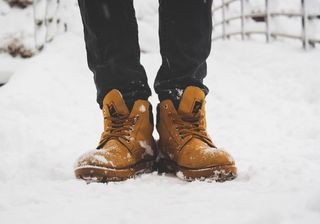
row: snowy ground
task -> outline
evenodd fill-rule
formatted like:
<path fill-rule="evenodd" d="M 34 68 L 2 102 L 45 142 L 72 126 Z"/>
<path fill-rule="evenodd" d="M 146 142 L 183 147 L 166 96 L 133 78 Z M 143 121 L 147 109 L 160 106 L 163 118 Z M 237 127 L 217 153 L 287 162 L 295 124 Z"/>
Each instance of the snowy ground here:
<path fill-rule="evenodd" d="M 216 42 L 213 47 L 213 53 L 209 60 L 209 75 L 206 82 L 212 90 L 208 98 L 208 110 L 209 130 L 217 143 L 229 150 L 236 160 L 239 168 L 239 176 L 235 181 L 226 183 L 210 183 L 202 182 L 186 183 L 172 176 L 159 176 L 153 173 L 120 183 L 100 184 L 88 184 L 74 179 L 72 168 L 74 161 L 80 154 L 96 145 L 102 126 L 102 119 L 95 101 L 95 90 L 91 75 L 86 67 L 84 47 L 82 37 L 74 34 L 67 34 L 59 37 L 41 54 L 31 59 L 20 68 L 4 87 L 0 87 L 0 159 L 0 219 L 2 223 L 84 223 L 105 221 L 109 223 L 149 222 L 156 223 L 192 223 L 201 221 L 206 223 L 317 223 L 320 217 L 320 195 L 318 174 L 320 170 L 320 120 L 319 63 L 320 51 L 303 52 L 299 47 L 281 43 L 270 45 L 258 42 Z M 160 62 L 159 54 L 142 54 L 142 61 L 148 72 L 151 85 Z M 156 98 L 153 94 L 152 101 L 156 106 Z"/>
<path fill-rule="evenodd" d="M 11 59 L 6 55 L 0 55 L 0 66 L 6 66 L 6 74 L 15 72 L 6 85 L 0 88 L 0 222 L 4 224 L 76 223 L 83 224 L 100 222 L 113 223 L 248 223 L 274 224 L 318 223 L 320 218 L 320 181 L 318 177 L 320 170 L 320 79 L 319 48 L 304 53 L 299 42 L 273 43 L 268 45 L 260 41 L 241 42 L 236 41 L 214 42 L 212 53 L 208 61 L 209 72 L 206 82 L 211 91 L 207 99 L 209 131 L 217 144 L 227 149 L 236 160 L 239 170 L 239 177 L 232 182 L 220 183 L 196 182 L 188 183 L 168 175 L 147 174 L 125 182 L 104 184 L 88 184 L 74 179 L 72 167 L 75 160 L 80 154 L 96 146 L 102 127 L 102 117 L 95 100 L 95 89 L 91 74 L 87 68 L 83 39 L 80 26 L 72 32 L 58 36 L 42 53 L 29 60 Z M 138 10 L 137 14 L 142 32 L 142 47 L 147 52 L 153 52 L 158 46 L 154 43 L 156 35 L 155 17 L 144 17 Z M 146 53 L 142 55 L 142 62 L 147 71 L 151 86 L 160 63 L 159 53 Z M 154 93 L 151 99 L 154 107 L 158 101 Z M 150 7 L 150 14 L 157 9 Z"/>

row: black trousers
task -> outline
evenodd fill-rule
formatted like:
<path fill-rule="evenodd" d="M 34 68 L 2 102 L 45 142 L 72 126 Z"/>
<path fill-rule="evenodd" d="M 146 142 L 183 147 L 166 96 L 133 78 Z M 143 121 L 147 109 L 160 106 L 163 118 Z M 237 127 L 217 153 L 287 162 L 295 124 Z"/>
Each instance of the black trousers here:
<path fill-rule="evenodd" d="M 133 0 L 78 0 L 83 21 L 88 64 L 90 69 L 94 74 L 94 78 L 97 89 L 97 100 L 101 108 L 104 96 L 112 89 L 119 89 L 128 105 L 131 105 L 137 99 L 147 99 L 151 94 L 150 87 L 148 86 L 146 72 L 140 62 L 140 51 L 138 41 L 138 31 L 133 4 Z M 186 87 L 191 85 L 200 87 L 207 94 L 209 89 L 202 83 L 207 73 L 207 69 L 206 60 L 210 53 L 211 47 L 212 20 L 211 11 L 212 0 L 159 0 L 159 28 L 160 48 L 162 59 L 162 64 L 158 72 L 154 85 L 155 90 L 158 95 L 160 100 L 167 99 L 171 99 L 177 104 L 182 91 Z"/>

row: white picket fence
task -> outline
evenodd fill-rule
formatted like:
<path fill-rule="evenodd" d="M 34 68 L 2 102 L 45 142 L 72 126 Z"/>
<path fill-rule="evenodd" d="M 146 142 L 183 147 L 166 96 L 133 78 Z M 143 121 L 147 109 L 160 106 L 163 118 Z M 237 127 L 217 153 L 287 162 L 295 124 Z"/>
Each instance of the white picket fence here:
<path fill-rule="evenodd" d="M 34 33 L 35 47 L 39 52 L 44 48 L 45 44 L 52 41 L 57 33 L 62 27 L 66 31 L 67 27 L 61 20 L 60 12 L 61 0 L 33 0 L 33 4 L 34 20 L 35 26 Z"/>
<path fill-rule="evenodd" d="M 270 2 L 275 0 L 264 0 L 264 12 L 251 12 L 245 8 L 249 0 L 215 0 L 212 11 L 214 16 L 216 13 L 221 15 L 221 21 L 213 21 L 213 26 L 214 32 L 217 27 L 221 27 L 221 33 L 217 35 L 213 35 L 213 41 L 220 39 L 227 39 L 233 36 L 241 36 L 241 39 L 244 40 L 249 36 L 253 34 L 258 34 L 265 35 L 266 42 L 270 42 L 271 38 L 282 37 L 296 39 L 301 41 L 304 49 L 308 49 L 310 46 L 314 47 L 315 45 L 320 43 L 320 39 L 310 37 L 308 31 L 308 25 L 311 20 L 320 20 L 320 12 L 311 14 L 307 12 L 306 7 L 306 2 L 309 0 L 301 0 L 301 7 L 299 12 L 275 12 L 270 10 Z M 290 33 L 280 32 L 275 32 L 271 31 L 272 21 L 276 17 L 296 17 L 301 19 L 301 31 L 302 31 L 300 35 Z M 246 21 L 251 18 L 252 20 L 265 23 L 265 30 L 250 30 L 246 25 Z M 227 17 L 226 15 L 230 5 L 236 2 L 240 3 L 240 11 L 239 15 Z M 240 25 L 238 31 L 228 32 L 227 29 L 231 21 L 240 21 Z M 219 5 L 215 4 L 219 1 Z"/>

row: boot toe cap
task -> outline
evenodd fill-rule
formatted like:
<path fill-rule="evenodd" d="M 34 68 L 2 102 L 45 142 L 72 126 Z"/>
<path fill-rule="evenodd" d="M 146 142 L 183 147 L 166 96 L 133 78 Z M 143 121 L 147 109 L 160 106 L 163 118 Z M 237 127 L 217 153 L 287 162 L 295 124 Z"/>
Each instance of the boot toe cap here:
<path fill-rule="evenodd" d="M 127 149 L 124 149 L 120 147 L 117 147 L 117 149 L 107 148 L 109 147 L 103 147 L 105 148 L 91 150 L 84 154 L 76 161 L 75 168 L 90 166 L 109 168 L 113 168 L 118 169 L 125 168 L 136 163 L 134 159 Z"/>
<path fill-rule="evenodd" d="M 178 161 L 177 161 L 179 165 L 187 168 L 196 169 L 206 168 L 218 166 L 234 165 L 235 163 L 233 159 L 230 155 L 230 154 L 225 151 L 221 149 L 215 148 L 209 146 L 205 143 L 199 140 L 195 140 L 197 141 L 192 141 L 191 144 L 188 144 L 182 149 L 181 154 Z"/>

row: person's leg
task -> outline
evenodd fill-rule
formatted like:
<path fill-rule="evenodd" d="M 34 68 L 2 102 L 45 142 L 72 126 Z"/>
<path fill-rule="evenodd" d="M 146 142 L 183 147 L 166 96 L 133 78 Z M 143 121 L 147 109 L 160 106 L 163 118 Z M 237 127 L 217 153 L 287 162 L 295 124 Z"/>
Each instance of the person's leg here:
<path fill-rule="evenodd" d="M 122 94 L 130 109 L 134 101 L 138 99 L 147 99 L 151 94 L 147 81 L 146 73 L 140 62 L 140 51 L 138 41 L 138 37 L 137 24 L 132 0 L 78 0 L 84 27 L 85 40 L 87 52 L 88 65 L 93 73 L 97 90 L 97 100 L 101 108 L 103 99 L 107 93 L 113 89 L 118 89 Z"/>
<path fill-rule="evenodd" d="M 91 181 L 106 182 L 124 180 L 142 173 L 153 171 L 156 155 L 156 145 L 152 135 L 154 126 L 151 104 L 147 100 L 151 93 L 147 83 L 147 78 L 144 69 L 140 63 L 140 53 L 138 42 L 137 24 L 133 6 L 133 0 L 79 0 L 84 29 L 89 68 L 93 71 L 98 94 L 98 101 L 103 113 L 104 129 L 97 148 L 82 155 L 75 163 L 74 171 L 75 177 Z"/>
<path fill-rule="evenodd" d="M 204 178 L 219 181 L 233 180 L 237 175 L 237 170 L 235 162 L 227 152 L 218 148 L 209 136 L 206 123 L 205 96 L 208 92 L 208 88 L 202 83 L 207 73 L 207 69 L 206 60 L 210 53 L 212 25 L 211 10 L 212 0 L 159 0 L 160 4 L 159 10 L 160 18 L 160 41 L 162 60 L 162 64 L 157 76 L 155 84 L 155 89 L 159 96 L 160 102 L 158 106 L 157 121 L 157 129 L 160 137 L 157 145 L 160 157 L 158 165 L 160 171 L 173 172 L 179 177 L 189 181 L 197 179 L 203 180 Z"/>
<path fill-rule="evenodd" d="M 207 69 L 206 60 L 210 53 L 211 47 L 212 19 L 211 8 L 212 4 L 212 0 L 159 0 L 159 26 L 160 46 L 162 58 L 162 64 L 156 78 L 154 86 L 156 92 L 159 96 L 160 101 L 167 99 L 172 99 L 176 105 L 179 100 L 179 97 L 184 89 L 188 86 L 196 86 L 200 88 L 207 94 L 209 89 L 202 83 L 207 73 Z"/>

